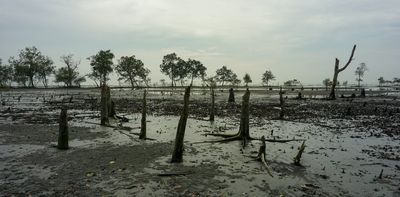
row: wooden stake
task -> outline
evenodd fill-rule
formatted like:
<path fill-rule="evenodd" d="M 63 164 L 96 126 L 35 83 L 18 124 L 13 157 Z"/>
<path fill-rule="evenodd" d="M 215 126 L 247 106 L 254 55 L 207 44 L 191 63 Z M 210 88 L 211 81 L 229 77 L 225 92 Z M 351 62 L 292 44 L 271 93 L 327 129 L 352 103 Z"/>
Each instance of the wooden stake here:
<path fill-rule="evenodd" d="M 298 153 L 294 159 L 294 164 L 299 166 L 301 165 L 300 162 L 303 151 L 304 153 L 305 146 L 305 142 L 304 140 L 300 148 Z"/>

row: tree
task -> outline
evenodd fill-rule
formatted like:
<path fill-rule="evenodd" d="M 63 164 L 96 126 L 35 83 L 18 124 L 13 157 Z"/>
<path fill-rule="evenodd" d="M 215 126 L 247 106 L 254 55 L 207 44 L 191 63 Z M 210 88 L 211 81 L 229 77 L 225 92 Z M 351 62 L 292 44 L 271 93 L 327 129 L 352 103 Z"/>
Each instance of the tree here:
<path fill-rule="evenodd" d="M 38 66 L 38 70 L 37 73 L 39 79 L 46 88 L 48 87 L 48 76 L 54 73 L 55 68 L 56 67 L 51 65 L 53 65 L 53 61 L 48 57 L 45 57 L 42 61 L 42 63 Z"/>
<path fill-rule="evenodd" d="M 275 76 L 273 74 L 270 70 L 266 70 L 264 74 L 263 72 L 262 78 L 262 82 L 264 85 L 265 83 L 267 87 L 269 83 L 269 81 L 275 80 Z"/>
<path fill-rule="evenodd" d="M 235 75 L 232 70 L 229 69 L 225 66 L 224 66 L 217 70 L 216 71 L 216 76 L 215 76 L 217 81 L 221 83 L 221 86 L 223 86 L 225 82 L 234 82 L 234 75 Z M 236 78 L 237 80 L 237 75 Z"/>
<path fill-rule="evenodd" d="M 0 58 L 0 87 L 11 86 L 12 79 L 13 73 L 14 71 L 12 66 L 8 65 L 2 65 L 2 61 Z"/>
<path fill-rule="evenodd" d="M 239 80 L 237 76 L 234 72 L 233 75 L 231 77 L 229 82 L 233 85 L 231 86 L 236 86 L 240 85 L 241 81 L 240 78 Z"/>
<path fill-rule="evenodd" d="M 138 59 L 136 59 L 134 55 L 130 56 L 122 56 L 119 61 L 118 59 L 118 64 L 116 68 L 117 73 L 121 76 L 120 79 L 130 83 L 133 90 L 134 86 L 138 86 L 138 83 L 146 80 L 147 77 L 150 72 L 150 70 L 144 67 L 144 65 L 142 61 Z"/>
<path fill-rule="evenodd" d="M 284 83 L 285 86 L 294 86 L 301 85 L 301 82 L 299 80 L 295 79 L 291 80 L 289 80 L 285 82 Z"/>
<path fill-rule="evenodd" d="M 163 57 L 162 64 L 160 65 L 161 71 L 164 74 L 168 76 L 171 80 L 171 85 L 172 87 L 177 84 L 175 84 L 175 79 L 177 76 L 177 70 L 178 65 L 177 65 L 180 59 L 176 54 L 177 53 L 170 53 L 172 54 L 168 54 Z"/>
<path fill-rule="evenodd" d="M 363 81 L 362 77 L 363 77 L 365 72 L 368 70 L 365 63 L 360 63 L 360 66 L 357 67 L 355 71 L 355 75 L 357 76 L 356 80 L 358 83 L 358 87 L 360 87 L 360 82 Z"/>
<path fill-rule="evenodd" d="M 247 72 L 243 78 L 243 80 L 246 85 L 247 87 L 248 85 L 248 83 L 252 83 L 252 81 L 250 76 Z"/>
<path fill-rule="evenodd" d="M 189 70 L 189 75 L 191 78 L 191 83 L 189 84 L 193 84 L 193 79 L 196 78 L 201 78 L 203 82 L 205 80 L 206 72 L 207 68 L 199 61 L 191 59 L 188 59 L 187 63 Z"/>
<path fill-rule="evenodd" d="M 385 79 L 382 77 L 380 77 L 378 78 L 379 86 L 381 86 L 385 83 Z"/>
<path fill-rule="evenodd" d="M 91 79 L 97 78 L 100 84 L 100 86 L 105 85 L 108 80 L 109 80 L 108 75 L 113 72 L 113 62 L 114 54 L 109 50 L 103 51 L 105 50 L 100 50 L 97 54 L 92 56 L 87 59 L 90 60 L 90 64 L 92 67 L 92 72 L 89 76 L 89 78 L 93 78 Z"/>
<path fill-rule="evenodd" d="M 41 80 L 46 87 L 47 85 L 47 76 L 51 74 L 54 67 L 52 66 L 53 62 L 50 58 L 43 55 L 41 53 L 37 48 L 33 46 L 32 48 L 27 47 L 19 52 L 18 58 L 10 57 L 9 62 L 14 68 L 15 72 L 14 74 L 16 80 L 19 84 L 28 85 L 25 83 L 29 82 L 29 87 L 35 87 L 35 79 Z"/>
<path fill-rule="evenodd" d="M 323 80 L 323 84 L 326 88 L 326 92 L 327 91 L 329 86 L 331 85 L 332 81 L 328 78 L 327 78 Z"/>
<path fill-rule="evenodd" d="M 349 65 L 353 59 L 354 54 L 356 47 L 356 45 L 354 45 L 350 56 L 349 59 L 345 65 L 341 68 L 339 68 L 339 59 L 336 58 L 335 60 L 334 73 L 331 89 L 330 95 L 329 97 L 330 99 L 334 99 L 336 98 L 335 91 L 338 78 L 339 73 L 345 70 Z"/>
<path fill-rule="evenodd" d="M 55 73 L 55 82 L 61 83 L 60 82 L 64 83 L 67 87 L 72 87 L 73 83 L 78 86 L 80 86 L 80 83 L 86 81 L 85 77 L 79 77 L 78 67 L 81 61 L 77 61 L 73 59 L 73 54 L 67 54 L 69 55 L 64 55 L 60 57 L 61 61 L 67 66 L 58 69 Z"/>
<path fill-rule="evenodd" d="M 73 83 L 78 87 L 80 88 L 81 87 L 81 83 L 86 82 L 86 78 L 83 76 L 81 76 L 79 77 L 75 79 L 74 79 Z"/>
<path fill-rule="evenodd" d="M 161 79 L 160 82 L 163 87 L 167 86 L 166 85 L 166 80 L 165 79 Z"/>
<path fill-rule="evenodd" d="M 395 78 L 397 77 L 393 78 L 393 83 L 397 83 L 396 84 L 400 83 L 400 78 Z"/>
<path fill-rule="evenodd" d="M 189 75 L 190 71 L 190 67 L 188 63 L 182 59 L 180 57 L 176 65 L 175 70 L 176 78 L 177 76 L 176 81 L 180 81 L 182 87 L 184 85 L 185 81 L 185 80 Z"/>

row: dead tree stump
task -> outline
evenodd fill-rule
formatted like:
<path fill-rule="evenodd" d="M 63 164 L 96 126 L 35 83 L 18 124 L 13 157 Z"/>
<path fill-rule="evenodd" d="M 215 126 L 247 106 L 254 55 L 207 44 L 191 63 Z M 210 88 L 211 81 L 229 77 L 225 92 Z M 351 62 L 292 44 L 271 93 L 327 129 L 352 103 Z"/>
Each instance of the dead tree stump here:
<path fill-rule="evenodd" d="M 68 141 L 68 123 L 67 110 L 64 106 L 61 110 L 59 122 L 59 130 L 58 143 L 57 148 L 61 150 L 65 150 L 69 148 Z"/>
<path fill-rule="evenodd" d="M 109 117 L 115 117 L 116 116 L 115 105 L 114 101 L 111 100 L 111 105 L 110 110 Z"/>
<path fill-rule="evenodd" d="M 299 166 L 301 165 L 300 162 L 303 151 L 304 153 L 305 145 L 305 141 L 303 141 L 303 142 L 299 150 L 299 151 L 294 159 L 294 164 Z"/>
<path fill-rule="evenodd" d="M 361 91 L 361 95 L 360 96 L 364 98 L 366 96 L 365 89 L 366 88 L 362 88 Z"/>
<path fill-rule="evenodd" d="M 185 132 L 188 115 L 188 109 L 190 93 L 190 86 L 188 86 L 185 91 L 184 100 L 184 104 L 180 119 L 178 125 L 176 136 L 174 149 L 171 162 L 174 163 L 178 163 L 182 162 L 183 146 Z"/>
<path fill-rule="evenodd" d="M 210 117 L 210 121 L 214 121 L 215 117 L 214 118 L 215 114 L 215 98 L 214 89 L 215 88 L 211 87 L 211 102 Z"/>
<path fill-rule="evenodd" d="M 244 95 L 242 100 L 241 113 L 240 125 L 239 132 L 239 138 L 240 136 L 243 140 L 243 146 L 244 146 L 248 143 L 246 142 L 252 138 L 250 138 L 249 129 L 249 103 L 250 93 L 249 89 L 247 89 Z"/>
<path fill-rule="evenodd" d="M 284 99 L 283 97 L 284 91 L 282 91 L 282 87 L 281 86 L 279 93 L 280 109 L 281 107 L 280 112 L 279 118 L 281 119 L 284 119 Z"/>
<path fill-rule="evenodd" d="M 233 88 L 230 88 L 229 91 L 229 95 L 228 102 L 230 103 L 234 103 L 235 101 L 234 91 Z"/>
<path fill-rule="evenodd" d="M 262 162 L 266 169 L 268 173 L 272 178 L 273 176 L 271 172 L 268 167 L 266 160 L 266 147 L 265 138 L 263 135 L 261 138 L 262 144 L 259 149 L 258 156 L 257 154 L 256 160 Z"/>
<path fill-rule="evenodd" d="M 146 95 L 147 93 L 145 89 L 143 95 L 142 110 L 141 127 L 140 136 L 139 134 L 139 139 L 146 139 L 146 118 L 147 110 Z"/>
<path fill-rule="evenodd" d="M 107 110 L 108 114 L 107 112 L 108 117 L 113 117 L 112 113 L 113 109 L 112 110 L 113 105 L 112 107 L 111 93 L 110 89 L 107 85 L 106 88 L 107 86 L 106 91 L 106 102 Z M 114 112 L 115 114 L 115 109 Z"/>
<path fill-rule="evenodd" d="M 101 125 L 109 125 L 108 115 L 107 98 L 107 86 L 105 85 L 102 86 L 101 95 L 101 103 L 100 101 L 101 109 Z"/>

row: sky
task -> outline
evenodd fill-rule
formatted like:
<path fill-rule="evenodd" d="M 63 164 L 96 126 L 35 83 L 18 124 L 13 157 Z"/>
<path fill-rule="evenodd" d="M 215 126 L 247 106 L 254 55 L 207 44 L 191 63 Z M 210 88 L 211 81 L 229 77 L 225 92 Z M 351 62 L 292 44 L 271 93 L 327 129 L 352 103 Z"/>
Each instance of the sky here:
<path fill-rule="evenodd" d="M 57 67 L 63 67 L 60 56 L 72 53 L 76 59 L 82 60 L 79 70 L 83 75 L 89 73 L 91 68 L 86 58 L 102 50 L 110 49 L 116 55 L 115 64 L 121 56 L 134 55 L 139 59 L 151 70 L 150 77 L 154 83 L 169 78 L 160 72 L 160 65 L 164 55 L 174 52 L 183 59 L 191 58 L 201 61 L 207 68 L 207 76 L 214 76 L 216 70 L 224 65 L 233 70 L 241 79 L 246 72 L 251 76 L 255 85 L 261 83 L 261 74 L 269 69 L 277 77 L 273 84 L 281 84 L 285 81 L 296 78 L 304 84 L 322 84 L 323 79 L 332 78 L 335 58 L 339 59 L 342 66 L 348 59 L 353 45 L 358 44 L 352 64 L 339 75 L 339 81 L 347 80 L 350 84 L 356 83 L 354 71 L 360 63 L 365 62 L 369 70 L 365 73 L 364 84 L 376 84 L 378 77 L 382 76 L 387 79 L 400 76 L 400 67 L 398 59 L 400 50 L 400 0 L 304 0 L 300 1 L 286 0 L 131 0 L 0 0 L 0 57 L 5 64 L 10 56 L 17 56 L 19 51 L 26 47 L 36 46 L 43 54 L 51 57 Z M 117 76 L 112 74 L 114 84 Z M 93 84 L 89 79 L 87 84 Z"/>

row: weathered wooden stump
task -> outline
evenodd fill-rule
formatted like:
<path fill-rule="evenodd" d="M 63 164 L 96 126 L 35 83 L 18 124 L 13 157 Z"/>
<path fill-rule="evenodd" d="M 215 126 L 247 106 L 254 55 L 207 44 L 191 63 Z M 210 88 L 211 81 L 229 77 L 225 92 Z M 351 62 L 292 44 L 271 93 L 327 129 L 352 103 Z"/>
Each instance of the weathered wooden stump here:
<path fill-rule="evenodd" d="M 303 142 L 299 150 L 299 151 L 294 159 L 294 164 L 299 166 L 301 165 L 300 162 L 303 151 L 304 153 L 305 145 L 305 141 L 303 141 Z"/>
<path fill-rule="evenodd" d="M 284 119 L 284 99 L 283 97 L 284 91 L 282 91 L 282 87 L 281 86 L 279 93 L 280 109 L 281 107 L 280 112 L 279 118 L 281 119 Z"/>
<path fill-rule="evenodd" d="M 101 91 L 101 103 L 100 101 L 101 108 L 101 125 L 109 125 L 108 113 L 107 100 L 107 86 L 105 85 L 103 85 Z"/>
<path fill-rule="evenodd" d="M 235 99 L 234 92 L 233 88 L 230 88 L 229 91 L 229 95 L 228 102 L 230 103 L 235 102 Z"/>
<path fill-rule="evenodd" d="M 364 97 L 366 96 L 365 89 L 366 88 L 362 88 L 361 91 L 361 95 L 359 96 Z"/>
<path fill-rule="evenodd" d="M 142 112 L 141 125 L 141 129 L 139 137 L 139 139 L 146 139 L 146 122 L 147 108 L 146 95 L 147 93 L 145 89 L 143 95 L 142 108 Z"/>
<path fill-rule="evenodd" d="M 215 117 L 214 118 L 215 114 L 215 96 L 214 89 L 215 88 L 211 87 L 211 102 L 210 117 L 210 121 L 214 121 Z"/>
<path fill-rule="evenodd" d="M 188 86 L 185 91 L 184 100 L 184 104 L 180 119 L 178 125 L 176 136 L 174 149 L 173 151 L 171 163 L 178 163 L 182 162 L 183 149 L 183 145 L 185 132 L 188 115 L 188 109 L 190 93 L 190 86 Z"/>
<path fill-rule="evenodd" d="M 250 92 L 248 88 L 247 87 L 245 94 L 244 94 L 242 99 L 241 114 L 240 124 L 239 131 L 239 135 L 243 140 L 243 146 L 246 146 L 248 140 L 250 140 L 249 127 L 249 104 Z"/>
<path fill-rule="evenodd" d="M 114 101 L 111 101 L 111 105 L 110 110 L 109 117 L 115 117 L 116 116 L 115 105 Z"/>
<path fill-rule="evenodd" d="M 107 116 L 109 117 L 113 117 L 111 112 L 113 111 L 112 109 L 113 105 L 112 107 L 111 93 L 110 89 L 107 85 L 106 88 L 107 86 L 106 91 L 106 99 L 107 113 L 108 111 Z M 114 112 L 115 114 L 115 109 Z"/>
<path fill-rule="evenodd" d="M 61 110 L 59 122 L 59 130 L 58 143 L 57 148 L 61 150 L 65 150 L 69 148 L 68 141 L 68 122 L 67 111 L 66 107 L 63 107 Z"/>

